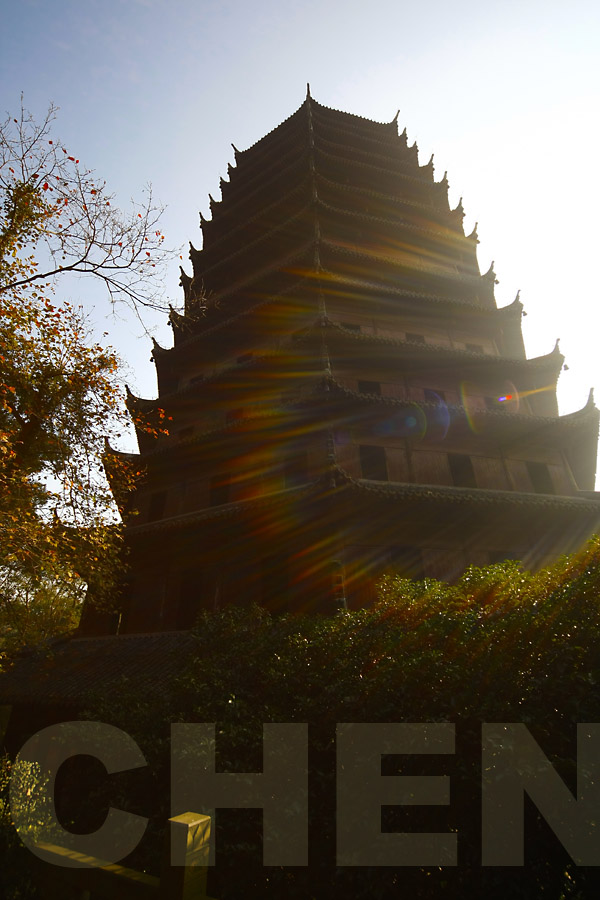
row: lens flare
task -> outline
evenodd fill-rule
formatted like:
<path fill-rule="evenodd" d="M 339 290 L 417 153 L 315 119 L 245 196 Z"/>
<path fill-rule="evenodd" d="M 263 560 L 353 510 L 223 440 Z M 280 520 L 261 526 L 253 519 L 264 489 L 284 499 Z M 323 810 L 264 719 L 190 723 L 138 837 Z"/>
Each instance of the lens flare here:
<path fill-rule="evenodd" d="M 387 417 L 376 425 L 374 431 L 378 436 L 387 437 L 410 437 L 421 439 L 426 435 L 428 425 L 427 418 L 422 408 L 415 403 L 412 403 L 404 408 L 395 412 L 392 416 Z"/>

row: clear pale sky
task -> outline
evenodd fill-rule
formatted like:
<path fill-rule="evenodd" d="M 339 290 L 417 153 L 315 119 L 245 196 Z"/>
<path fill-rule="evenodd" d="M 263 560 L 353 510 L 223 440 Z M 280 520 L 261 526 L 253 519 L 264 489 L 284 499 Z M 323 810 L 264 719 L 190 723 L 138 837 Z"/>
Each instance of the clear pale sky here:
<path fill-rule="evenodd" d="M 593 384 L 600 406 L 600 296 L 597 267 L 600 226 L 599 148 L 600 140 L 600 4 L 595 0 L 521 0 L 464 0 L 411 3 L 388 0 L 252 0 L 16 0 L 4 1 L 0 39 L 0 113 L 17 110 L 21 90 L 30 111 L 41 117 L 51 100 L 61 108 L 55 134 L 126 203 L 149 182 L 168 208 L 163 225 L 170 243 L 202 245 L 197 212 L 208 214 L 208 192 L 219 198 L 219 178 L 233 159 L 232 142 L 242 150 L 271 130 L 303 102 L 307 80 L 318 102 L 381 121 L 390 121 L 400 106 L 400 129 L 406 125 L 410 142 L 417 140 L 422 164 L 435 152 L 436 181 L 448 170 L 452 206 L 463 196 L 466 233 L 479 221 L 479 264 L 484 272 L 495 259 L 497 305 L 510 304 L 519 288 L 527 314 L 523 327 L 529 357 L 549 353 L 558 337 L 569 368 L 558 380 L 561 414 L 583 407 Z M 136 392 L 148 397 L 157 394 L 149 342 L 127 318 L 102 320 L 108 309 L 85 281 L 70 284 L 70 298 L 84 303 L 130 365 L 129 381 Z M 176 264 L 167 279 L 167 296 L 177 306 L 181 301 Z M 170 330 L 164 320 L 155 320 L 157 340 L 170 347 Z"/>

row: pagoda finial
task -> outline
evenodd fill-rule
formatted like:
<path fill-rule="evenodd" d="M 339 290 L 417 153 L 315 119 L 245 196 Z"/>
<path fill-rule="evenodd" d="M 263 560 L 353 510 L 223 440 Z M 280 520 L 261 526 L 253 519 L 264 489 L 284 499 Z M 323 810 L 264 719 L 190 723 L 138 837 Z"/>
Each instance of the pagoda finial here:
<path fill-rule="evenodd" d="M 310 88 L 310 84 L 311 83 L 307 82 L 306 99 L 312 99 L 311 97 Z"/>

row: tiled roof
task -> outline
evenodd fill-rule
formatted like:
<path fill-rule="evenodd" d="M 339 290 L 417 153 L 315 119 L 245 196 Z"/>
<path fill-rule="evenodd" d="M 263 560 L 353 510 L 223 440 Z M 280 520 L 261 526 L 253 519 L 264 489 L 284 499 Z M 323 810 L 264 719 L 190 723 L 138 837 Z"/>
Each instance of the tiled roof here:
<path fill-rule="evenodd" d="M 175 678 L 182 674 L 194 654 L 195 637 L 188 631 L 172 631 L 130 635 L 116 635 L 96 637 L 67 637 L 28 651 L 19 656 L 8 670 L 0 673 L 0 703 L 10 704 L 43 702 L 77 705 L 96 695 L 124 689 L 128 684 L 149 695 L 166 694 Z"/>

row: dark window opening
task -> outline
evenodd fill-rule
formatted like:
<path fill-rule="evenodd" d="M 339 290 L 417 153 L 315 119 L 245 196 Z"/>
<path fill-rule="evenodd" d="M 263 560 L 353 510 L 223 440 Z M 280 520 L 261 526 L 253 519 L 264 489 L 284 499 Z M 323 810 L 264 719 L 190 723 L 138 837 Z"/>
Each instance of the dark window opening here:
<path fill-rule="evenodd" d="M 464 454 L 449 453 L 448 460 L 452 479 L 455 486 L 468 487 L 477 487 L 476 483 L 475 474 L 471 458 Z"/>
<path fill-rule="evenodd" d="M 406 340 L 409 341 L 419 343 L 425 343 L 425 337 L 423 334 L 411 333 L 406 333 Z"/>
<path fill-rule="evenodd" d="M 483 353 L 483 349 L 482 345 L 471 343 L 466 343 L 465 345 L 467 350 L 474 353 Z"/>
<path fill-rule="evenodd" d="M 554 485 L 552 481 L 550 473 L 546 464 L 532 461 L 528 461 L 526 465 L 535 492 L 546 494 L 555 494 Z"/>
<path fill-rule="evenodd" d="M 439 404 L 445 402 L 445 393 L 442 391 L 437 391 L 430 389 L 424 388 L 424 397 L 425 401 L 436 404 Z"/>
<path fill-rule="evenodd" d="M 342 327 L 348 330 L 356 332 L 361 332 L 361 327 L 360 325 L 355 323 L 341 322 L 341 327 Z"/>
<path fill-rule="evenodd" d="M 228 476 L 224 475 L 216 475 L 211 477 L 209 493 L 209 504 L 212 506 L 216 506 L 228 503 L 230 496 L 230 484 Z"/>
<path fill-rule="evenodd" d="M 359 445 L 360 462 L 362 477 L 369 480 L 388 481 L 388 476 L 385 451 L 384 447 L 370 445 Z"/>
<path fill-rule="evenodd" d="M 381 396 L 381 386 L 380 382 L 376 381 L 370 381 L 358 380 L 358 388 L 359 392 L 374 395 Z"/>
<path fill-rule="evenodd" d="M 151 495 L 150 499 L 148 517 L 149 522 L 155 521 L 163 517 L 166 504 L 166 491 L 162 491 Z"/>

